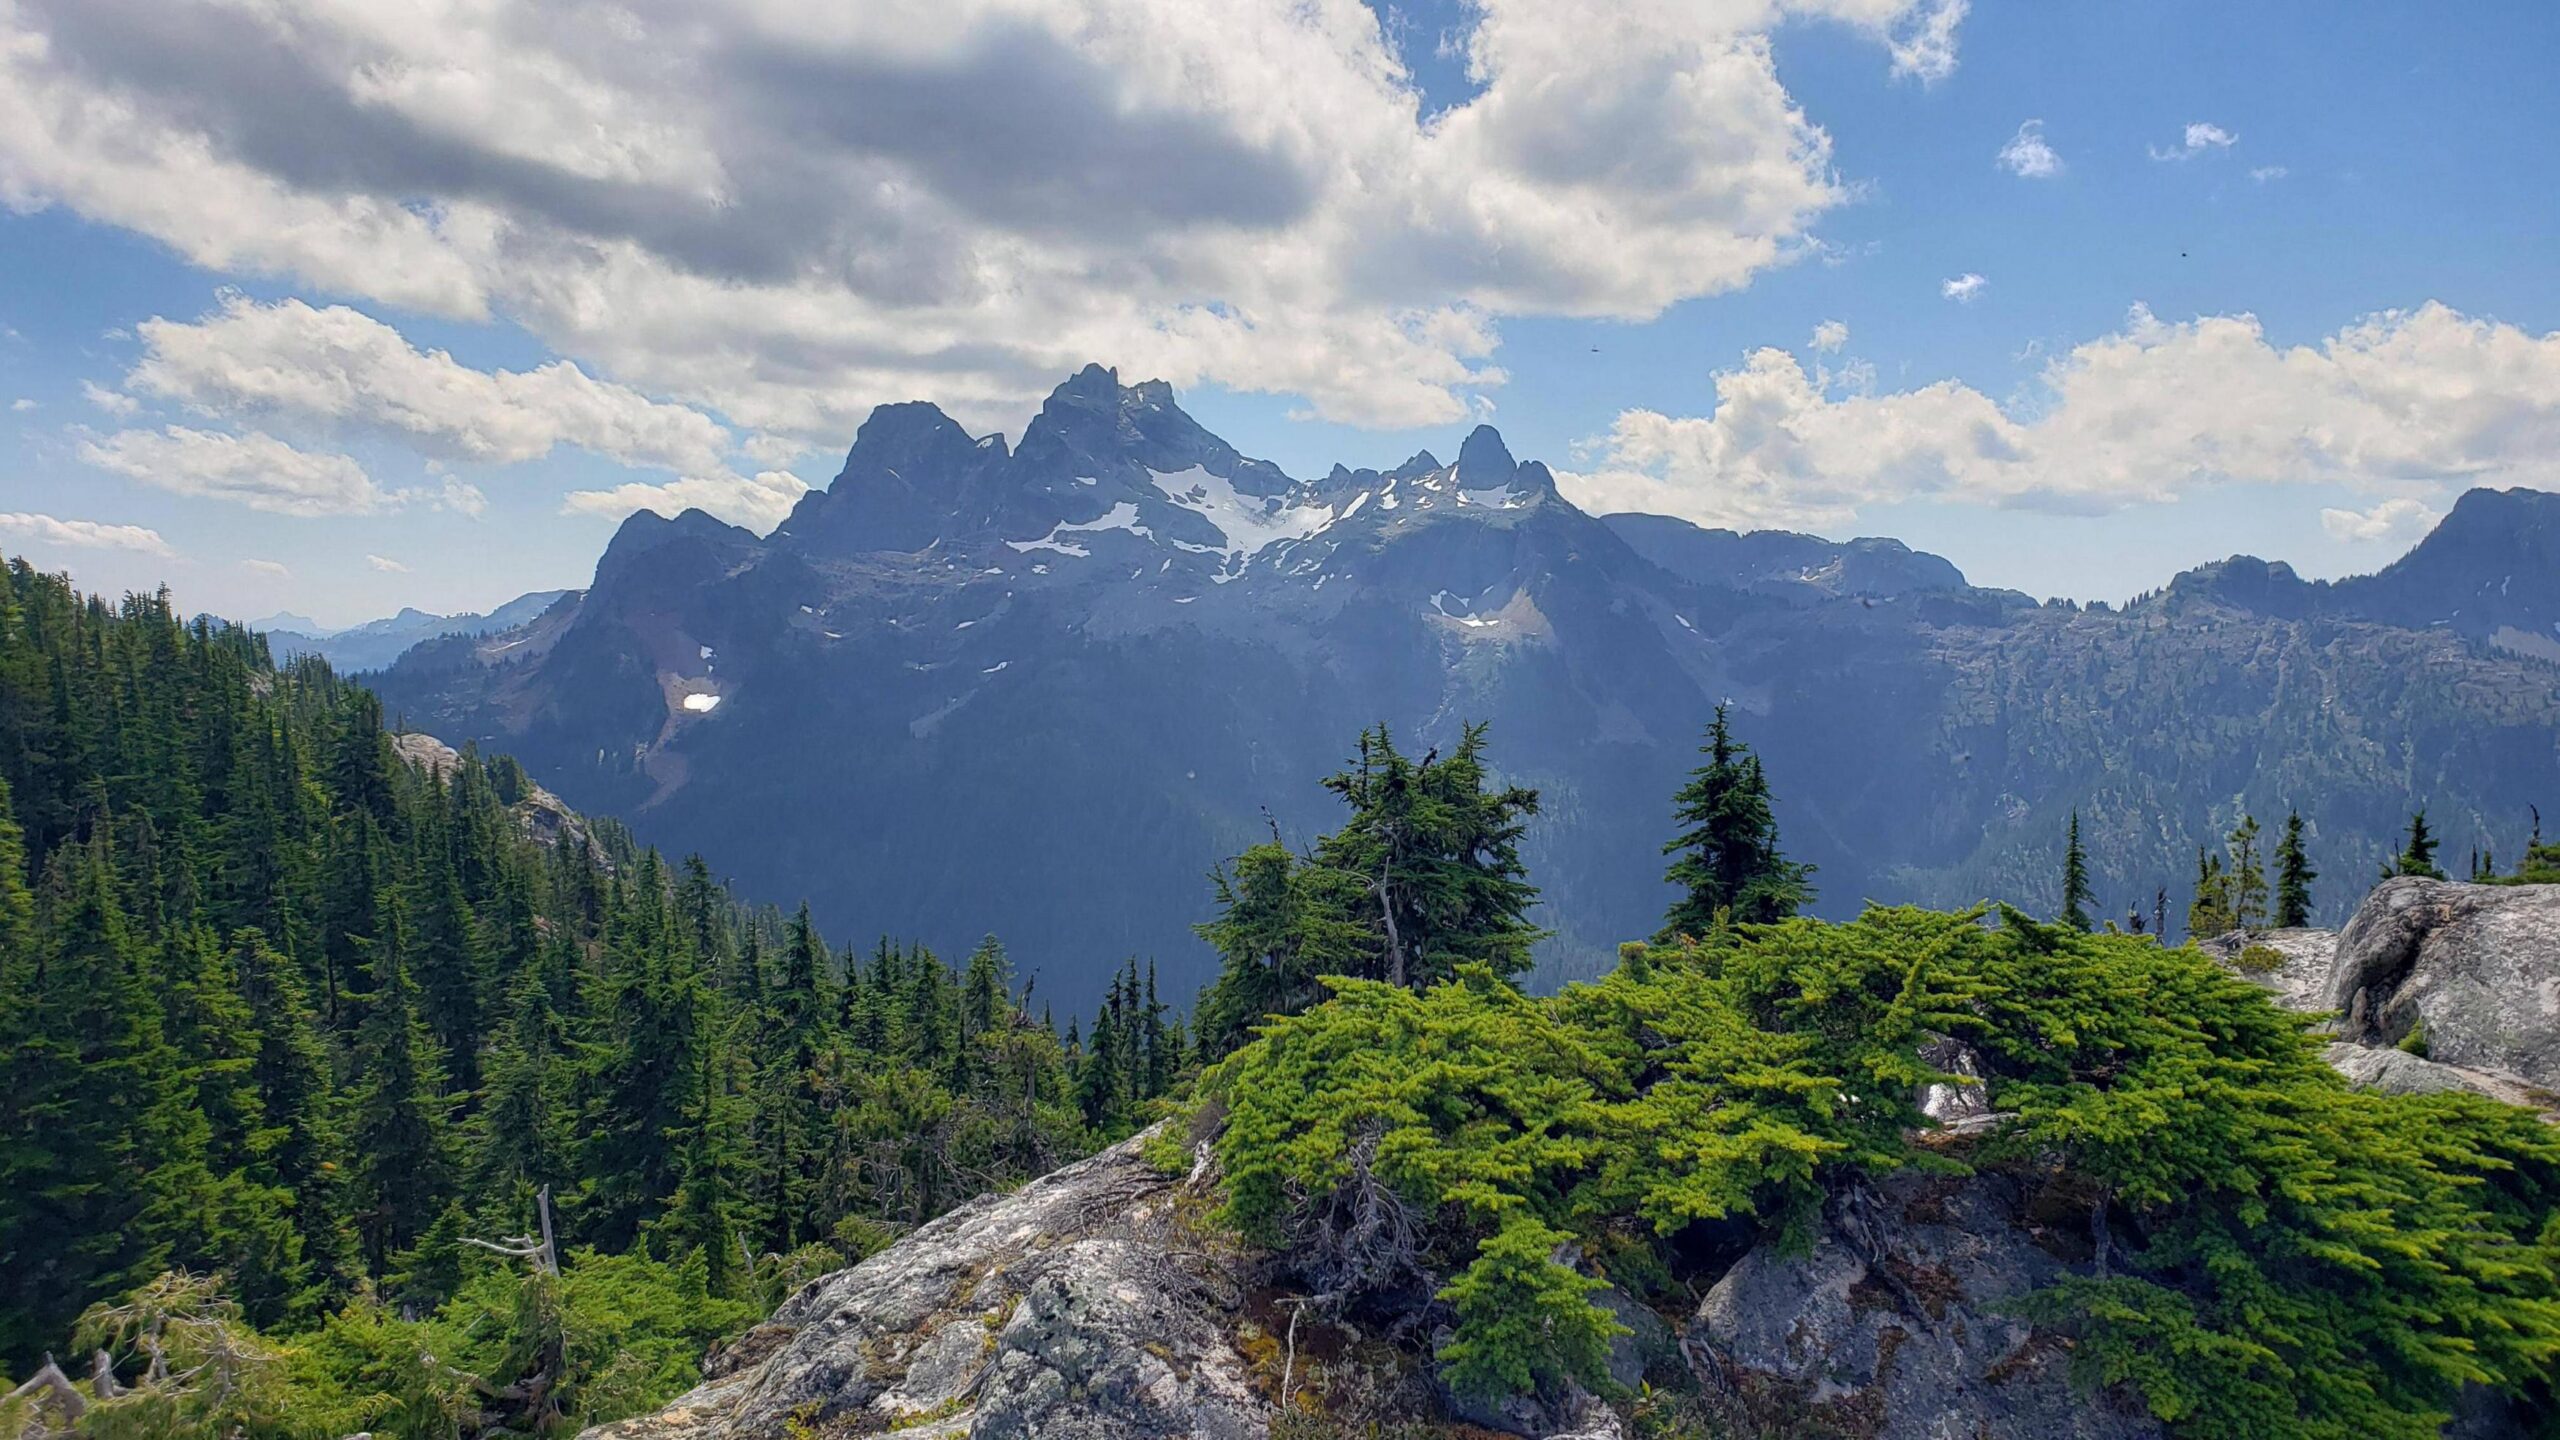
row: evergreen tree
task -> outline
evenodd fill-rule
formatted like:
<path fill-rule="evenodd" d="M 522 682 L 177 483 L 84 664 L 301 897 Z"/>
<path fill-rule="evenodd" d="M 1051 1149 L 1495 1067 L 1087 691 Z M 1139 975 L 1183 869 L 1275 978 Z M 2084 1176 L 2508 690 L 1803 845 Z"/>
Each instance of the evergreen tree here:
<path fill-rule="evenodd" d="M 2236 924 L 2232 900 L 2231 881 L 2221 856 L 2209 853 L 2200 845 L 2197 854 L 2197 874 L 2194 884 L 2194 895 L 2187 918 L 2187 931 L 2190 941 L 2214 938 L 2229 932 Z"/>
<path fill-rule="evenodd" d="M 2094 928 L 2090 913 L 2093 897 L 2081 842 L 2079 817 L 2075 808 L 2070 814 L 2063 871 L 2061 922 L 2075 930 L 2088 933 Z"/>
<path fill-rule="evenodd" d="M 2297 811 L 2289 812 L 2275 855 L 2277 870 L 2274 895 L 2274 925 L 2279 928 L 2298 928 L 2311 924 L 2311 885 L 2319 876 L 2307 857 L 2304 822 Z"/>
<path fill-rule="evenodd" d="M 189 1099 L 182 1065 L 163 1040 L 159 1008 L 113 890 L 111 863 L 98 842 L 57 851 L 40 953 L 11 965 L 7 1091 L 0 1103 L 0 1236 L 0 1345 L 10 1357 L 27 1358 L 54 1342 L 89 1302 L 133 1289 L 163 1269 L 171 1251 L 170 1236 L 190 1197 L 172 1192 L 182 1162 L 201 1159 L 202 1138 L 176 1121 Z M 16 909 L 17 899 L 0 892 L 0 904 Z M 14 834 L 0 838 L 0 849 L 14 849 Z"/>
<path fill-rule="evenodd" d="M 357 1035 L 351 1146 L 355 1157 L 352 1204 L 355 1225 L 367 1263 L 378 1271 L 397 1253 L 411 1247 L 451 1198 L 449 1099 L 435 1044 L 418 1015 L 418 993 L 407 969 L 402 921 L 395 907 L 386 916 L 386 936 L 372 947 L 372 972 L 379 981 Z"/>
<path fill-rule="evenodd" d="M 272 949 L 261 931 L 243 928 L 231 938 L 232 957 L 254 1055 L 251 1071 L 262 1112 L 276 1134 L 270 1160 L 277 1178 L 292 1192 L 292 1219 L 315 1292 L 299 1299 L 305 1307 L 350 1288 L 361 1269 L 346 1204 L 347 1154 L 341 1105 L 332 1083 L 330 1056 L 316 1025 L 298 966 Z"/>
<path fill-rule="evenodd" d="M 1766 923 L 1790 916 L 1812 900 L 1811 867 L 1786 860 L 1779 849 L 1771 797 L 1757 757 L 1731 734 L 1729 706 L 1719 704 L 1701 751 L 1707 758 L 1674 798 L 1681 833 L 1664 847 L 1664 853 L 1677 857 L 1664 877 L 1682 892 L 1667 914 L 1655 943 L 1712 933 L 1721 917 L 1735 922 Z"/>
<path fill-rule="evenodd" d="M 2228 877 L 2228 894 L 2233 929 L 2252 930 L 2264 928 L 2267 917 L 2266 906 L 2269 893 L 2259 849 L 2260 826 L 2253 816 L 2245 815 L 2227 839 L 2230 858 Z"/>
<path fill-rule="evenodd" d="M 2384 870 L 2383 877 L 2412 876 L 2441 880 L 2447 878 L 2434 861 L 2439 842 L 2428 827 L 2425 813 L 2422 809 L 2412 814 L 2403 850 Z"/>

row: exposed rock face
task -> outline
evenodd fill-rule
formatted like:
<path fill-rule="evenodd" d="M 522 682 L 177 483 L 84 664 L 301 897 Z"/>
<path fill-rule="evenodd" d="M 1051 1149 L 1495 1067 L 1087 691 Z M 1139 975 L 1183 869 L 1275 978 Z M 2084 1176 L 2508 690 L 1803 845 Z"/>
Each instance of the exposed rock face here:
<path fill-rule="evenodd" d="M 1146 1165 L 1133 1139 L 1002 1197 L 985 1196 L 925 1226 L 861 1264 L 812 1283 L 730 1352 L 736 1364 L 658 1413 L 588 1431 L 588 1440 L 780 1440 L 798 1425 L 820 1436 L 892 1429 L 920 1440 L 1258 1440 L 1267 1434 L 1269 1409 L 1228 1337 L 1242 1301 L 1232 1259 L 1176 1214 L 1186 1186 Z"/>
<path fill-rule="evenodd" d="M 2284 1008 L 2333 1016 L 2324 1029 L 2337 1037 L 2324 1057 L 2356 1086 L 2409 1095 L 2461 1088 L 2560 1116 L 2560 956 L 2560 886 L 2488 886 L 2399 877 L 2378 885 L 2342 930 L 2292 929 L 2222 936 L 2199 943 L 2241 976 L 2267 988 Z M 2270 950 L 2282 958 L 2273 967 L 2259 963 Z"/>
<path fill-rule="evenodd" d="M 1891 1440 L 1974 1436 L 2123 1440 L 2162 1434 L 2156 1421 L 2112 1396 L 2077 1394 L 2069 1381 L 2061 1342 L 1996 1308 L 2059 1279 L 2067 1264 L 2039 1246 L 2026 1188 L 2010 1177 L 1987 1174 L 1961 1180 L 1901 1176 L 1834 1203 L 1810 1254 L 1790 1258 L 1769 1244 L 1752 1251 L 1709 1291 L 1689 1329 L 1689 1340 L 1722 1364 L 1757 1420 L 1773 1434 L 1812 1427 Z M 2087 1242 L 2063 1220 L 2050 1237 L 2059 1249 Z"/>
<path fill-rule="evenodd" d="M 2379 886 L 2341 932 L 2322 1004 L 2342 1014 L 2341 1039 L 2361 1045 L 2395 1045 L 2422 1027 L 2425 1057 L 2441 1064 L 2508 1075 L 2525 1085 L 2544 1090 L 2560 1089 L 2560 886 L 2484 886 L 2402 877 Z"/>
<path fill-rule="evenodd" d="M 2295 1011 L 2314 1012 L 2328 1008 L 2326 994 L 2338 937 L 2336 931 L 2314 928 L 2288 928 L 2256 932 L 2234 932 L 2198 943 L 2243 977 L 2271 991 L 2276 1004 Z M 2272 967 L 2258 963 L 2269 950 L 2282 959 Z"/>

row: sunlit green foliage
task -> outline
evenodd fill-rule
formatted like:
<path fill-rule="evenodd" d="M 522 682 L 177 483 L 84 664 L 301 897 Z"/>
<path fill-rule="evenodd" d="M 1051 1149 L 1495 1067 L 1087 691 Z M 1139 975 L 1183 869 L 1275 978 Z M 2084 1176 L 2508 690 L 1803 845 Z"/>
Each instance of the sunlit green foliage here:
<path fill-rule="evenodd" d="M 2470 1380 L 2533 1396 L 2560 1350 L 2560 1138 L 2530 1114 L 2469 1096 L 2393 1098 L 2351 1091 L 2318 1059 L 2303 1022 L 2197 952 L 2026 919 L 1877 908 L 1847 926 L 1804 921 L 1723 931 L 1707 945 L 1638 949 L 1604 981 L 1535 1001 L 1478 972 L 1421 992 L 1343 981 L 1327 1004 L 1274 1023 L 1203 1082 L 1227 1107 L 1228 1216 L 1249 1234 L 1320 1259 L 1352 1188 L 1383 1183 L 1416 1233 L 1414 1263 L 1448 1282 L 1461 1324 L 1444 1358 L 1478 1382 L 1520 1389 L 1599 1378 L 1585 1338 L 1606 1320 L 1576 1285 L 1543 1270 L 1555 1236 L 1603 1254 L 1670 1238 L 1692 1221 L 1743 1217 L 1784 1236 L 1853 1175 L 1958 1161 L 1916 1141 L 1919 1086 L 1945 1080 L 1917 1057 L 1935 1036 L 1973 1047 L 1994 1109 L 2015 1117 L 1962 1152 L 1966 1164 L 2063 1168 L 2097 1189 L 2111 1219 L 2110 1274 L 2066 1284 L 2035 1301 L 2038 1316 L 2081 1339 L 2077 1362 L 2088 1380 L 2132 1383 L 2182 1433 L 2203 1436 L 2431 1435 L 2459 1384 Z"/>

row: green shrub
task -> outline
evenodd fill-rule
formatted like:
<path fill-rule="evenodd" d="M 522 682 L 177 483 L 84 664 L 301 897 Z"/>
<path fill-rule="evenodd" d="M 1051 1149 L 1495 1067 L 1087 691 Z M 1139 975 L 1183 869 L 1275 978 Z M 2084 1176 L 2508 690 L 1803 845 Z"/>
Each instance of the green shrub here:
<path fill-rule="evenodd" d="M 1976 1144 L 1976 1162 L 2065 1165 L 2107 1197 L 2120 1225 L 2114 1276 L 2060 1285 L 2031 1302 L 2037 1318 L 2078 1338 L 2074 1361 L 2087 1381 L 2130 1384 L 2184 1436 L 2430 1436 L 2462 1382 L 2528 1391 L 2560 1360 L 2560 1139 L 2526 1112 L 2467 1095 L 2385 1097 L 2353 1092 L 2319 1059 L 2306 1022 L 2196 951 L 1999 916 L 1875 908 L 1854 923 L 1745 926 L 1710 946 L 1648 948 L 1602 982 L 1533 1001 L 1479 970 L 1417 994 L 1374 983 L 1335 982 L 1332 1000 L 1274 1024 L 1203 1078 L 1230 1115 L 1217 1147 L 1228 1179 L 1227 1219 L 1345 1286 L 1395 1279 L 1379 1255 L 1443 1277 L 1459 1323 L 1442 1357 L 1474 1383 L 1520 1390 L 1598 1376 L 1588 1282 L 1549 1261 L 1555 1240 L 1574 1236 L 1595 1253 L 1674 1234 L 1694 1220 L 1745 1218 L 1783 1241 L 1802 1238 L 1825 1192 L 1856 1174 L 1958 1163 L 1913 1141 L 1925 1042 L 1950 1035 L 1975 1048 L 1992 1107 L 2016 1118 Z"/>
<path fill-rule="evenodd" d="M 2273 946 L 2261 944 L 2252 944 L 2243 947 L 2234 961 L 2238 968 L 2245 972 L 2263 974 L 2280 969 L 2287 961 L 2285 953 Z"/>

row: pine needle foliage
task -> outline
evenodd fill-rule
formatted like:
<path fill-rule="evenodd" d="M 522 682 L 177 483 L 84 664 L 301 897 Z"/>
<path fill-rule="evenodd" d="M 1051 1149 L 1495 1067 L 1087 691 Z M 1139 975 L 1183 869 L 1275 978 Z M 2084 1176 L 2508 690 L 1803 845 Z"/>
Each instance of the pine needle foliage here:
<path fill-rule="evenodd" d="M 1669 1273 L 1679 1261 L 1669 1242 L 1695 1220 L 1735 1221 L 1798 1240 L 1832 1189 L 1905 1166 L 2060 1168 L 2105 1198 L 2112 1265 L 2034 1296 L 2033 1316 L 2076 1338 L 2075 1365 L 2088 1383 L 2129 1384 L 2182 1436 L 2432 1436 L 2463 1382 L 2486 1384 L 2544 1404 L 2560 1329 L 2560 1141 L 2532 1114 L 2464 1094 L 2393 1098 L 2353 1091 L 2318 1058 L 2304 1022 L 2194 950 L 2037 922 L 2012 910 L 1954 915 L 1881 907 L 1844 926 L 1804 920 L 1720 929 L 1707 943 L 1638 948 L 1604 981 L 1532 1000 L 1478 969 L 1418 992 L 1367 981 L 1333 982 L 1331 1000 L 1274 1024 L 1203 1077 L 1229 1117 L 1219 1144 L 1231 1223 L 1311 1265 L 1375 1232 L 1382 1208 L 1410 1230 L 1410 1270 L 1437 1277 L 1458 1321 L 1442 1359 L 1473 1384 L 1523 1391 L 1602 1382 L 1592 1342 L 1610 1331 L 1557 1246 L 1618 1256 L 1621 1273 Z M 2014 1118 L 1963 1152 L 1916 1143 L 1920 1086 L 1957 1082 L 1918 1058 L 1938 1036 L 1974 1047 L 1993 1108 Z M 1347 1203 L 1364 1186 L 1392 1199 Z M 1414 1282 L 1373 1267 L 1382 1287 Z"/>

